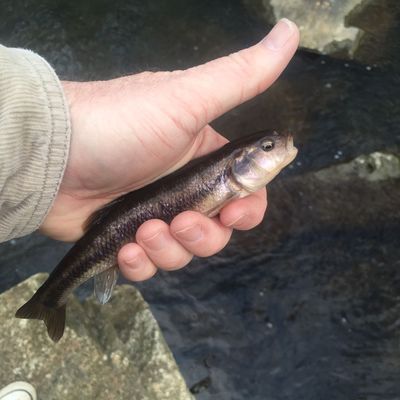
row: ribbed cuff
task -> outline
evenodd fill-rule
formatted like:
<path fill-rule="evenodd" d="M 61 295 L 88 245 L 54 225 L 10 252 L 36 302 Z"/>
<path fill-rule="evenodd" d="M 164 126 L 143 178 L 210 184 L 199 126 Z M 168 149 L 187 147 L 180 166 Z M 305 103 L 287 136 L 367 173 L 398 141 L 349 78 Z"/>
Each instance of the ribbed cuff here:
<path fill-rule="evenodd" d="M 39 227 L 51 207 L 60 185 L 67 162 L 71 133 L 70 122 L 66 100 L 59 79 L 49 64 L 42 58 L 29 50 L 11 49 L 0 46 L 0 191 L 0 242 L 30 233 Z"/>

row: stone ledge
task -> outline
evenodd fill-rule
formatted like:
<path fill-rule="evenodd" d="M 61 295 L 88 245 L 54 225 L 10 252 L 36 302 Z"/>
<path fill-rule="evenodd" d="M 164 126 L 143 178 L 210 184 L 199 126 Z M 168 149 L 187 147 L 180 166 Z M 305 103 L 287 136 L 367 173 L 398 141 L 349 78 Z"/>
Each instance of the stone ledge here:
<path fill-rule="evenodd" d="M 134 287 L 127 285 L 118 286 L 110 302 L 102 307 L 93 298 L 81 303 L 73 297 L 68 304 L 66 329 L 63 337 L 56 345 L 49 339 L 44 325 L 42 321 L 24 320 L 14 318 L 15 310 L 28 299 L 46 278 L 47 274 L 37 274 L 0 295 L 0 319 L 2 330 L 0 337 L 0 387 L 16 380 L 27 380 L 36 387 L 40 399 L 82 399 L 179 400 L 194 400 L 179 371 L 174 359 L 150 310 L 140 294 Z"/>

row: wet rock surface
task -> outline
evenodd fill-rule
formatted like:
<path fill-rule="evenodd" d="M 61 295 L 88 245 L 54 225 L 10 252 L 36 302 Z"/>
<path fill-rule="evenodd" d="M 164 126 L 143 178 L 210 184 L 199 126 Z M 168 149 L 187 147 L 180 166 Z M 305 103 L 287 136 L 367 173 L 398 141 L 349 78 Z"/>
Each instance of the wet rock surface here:
<path fill-rule="evenodd" d="M 181 399 L 188 400 L 192 398 L 159 329 L 147 305 L 137 290 L 128 285 L 118 287 L 112 301 L 103 308 L 92 300 L 81 303 L 74 299 L 69 303 L 66 328 L 64 336 L 59 343 L 55 344 L 48 338 L 43 321 L 30 321 L 13 318 L 15 310 L 30 297 L 48 275 L 38 274 L 0 295 L 0 320 L 2 328 L 0 339 L 0 386 L 15 380 L 27 380 L 37 388 L 39 399 L 146 399 L 150 400 Z"/>
<path fill-rule="evenodd" d="M 393 0 L 370 0 L 361 2 L 343 16 L 340 26 L 359 29 L 356 40 L 351 39 L 352 54 L 341 42 L 325 55 L 305 50 L 299 51 L 285 73 L 267 92 L 214 122 L 214 126 L 229 138 L 265 128 L 293 130 L 300 151 L 295 163 L 270 185 L 268 215 L 263 224 L 252 232 L 236 232 L 228 248 L 211 259 L 196 260 L 185 270 L 157 276 L 149 282 L 137 285 L 150 305 L 188 384 L 198 400 L 221 399 L 297 399 L 318 400 L 322 398 L 339 399 L 397 400 L 399 396 L 400 352 L 399 340 L 400 290 L 400 220 L 399 197 L 400 114 L 399 3 Z M 5 44 L 33 48 L 50 60 L 62 77 L 71 79 L 106 78 L 139 70 L 183 68 L 235 50 L 259 40 L 279 16 L 274 11 L 278 1 L 185 2 L 151 3 L 118 1 L 83 2 L 79 6 L 63 1 L 23 2 L 25 6 L 17 9 L 12 2 L 2 10 L 4 22 L 0 28 L 0 40 Z M 50 271 L 70 246 L 35 235 L 0 246 L 0 291 L 5 290 L 37 271 Z M 110 351 L 118 337 L 98 318 L 88 334 L 95 338 L 101 351 Z M 299 15 L 299 1 L 285 1 L 280 7 L 292 7 L 293 15 Z M 302 6 L 306 18 L 313 21 L 315 8 Z M 125 324 L 118 312 L 104 323 Z M 89 284 L 78 291 L 82 299 L 92 292 Z M 122 353 L 116 353 L 115 360 L 124 363 Z M 312 27 L 311 33 L 319 36 L 319 29 Z M 94 310 L 86 306 L 85 313 L 92 315 Z M 93 377 L 92 386 L 99 380 Z"/>

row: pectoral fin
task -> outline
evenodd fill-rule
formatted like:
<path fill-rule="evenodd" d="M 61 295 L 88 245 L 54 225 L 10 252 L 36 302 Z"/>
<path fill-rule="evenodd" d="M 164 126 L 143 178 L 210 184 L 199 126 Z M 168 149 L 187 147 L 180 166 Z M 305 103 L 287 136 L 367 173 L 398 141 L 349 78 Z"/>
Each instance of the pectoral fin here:
<path fill-rule="evenodd" d="M 111 297 L 113 290 L 118 278 L 118 267 L 114 266 L 106 270 L 99 274 L 94 277 L 94 293 L 99 302 L 103 304 L 107 303 Z"/>

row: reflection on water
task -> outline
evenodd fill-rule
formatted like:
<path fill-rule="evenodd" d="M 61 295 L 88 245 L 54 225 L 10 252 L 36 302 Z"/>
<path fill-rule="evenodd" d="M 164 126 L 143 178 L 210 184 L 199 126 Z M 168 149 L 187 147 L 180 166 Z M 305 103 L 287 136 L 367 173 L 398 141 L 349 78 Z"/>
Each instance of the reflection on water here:
<path fill-rule="evenodd" d="M 322 44 L 309 45 L 314 51 L 301 50 L 283 76 L 267 93 L 229 113 L 213 124 L 229 137 L 268 127 L 294 130 L 300 152 L 295 164 L 269 188 L 269 212 L 265 222 L 253 232 L 236 234 L 231 245 L 221 254 L 207 260 L 196 260 L 184 271 L 158 275 L 155 279 L 139 285 L 151 305 L 189 385 L 201 400 L 206 399 L 398 399 L 400 392 L 400 261 L 400 211 L 398 205 L 400 186 L 396 166 L 400 159 L 400 41 L 400 4 L 395 0 L 364 1 L 348 12 L 338 6 L 352 1 L 329 2 L 336 10 L 329 18 L 340 18 L 341 25 L 359 29 L 356 40 L 352 42 L 353 59 L 345 48 L 328 49 L 329 55 L 314 53 Z M 59 0 L 35 2 L 26 0 L 18 10 L 10 0 L 2 10 L 1 43 L 33 48 L 49 59 L 61 75 L 73 79 L 104 78 L 143 69 L 182 68 L 234 50 L 259 40 L 265 32 L 265 25 L 291 6 L 293 15 L 299 15 L 298 4 L 303 3 L 303 18 L 323 24 L 313 12 L 327 2 L 292 0 L 283 3 L 262 1 L 185 2 L 185 7 L 177 0 L 169 2 L 106 1 L 73 3 Z M 5 289 L 37 271 L 50 271 L 68 247 L 36 235 L 1 245 L 0 291 Z M 329 36 L 323 36 L 315 23 L 306 35 L 329 43 Z M 373 161 L 364 170 L 355 164 L 363 159 Z M 378 151 L 382 161 L 389 153 L 391 162 L 374 162 Z"/>

